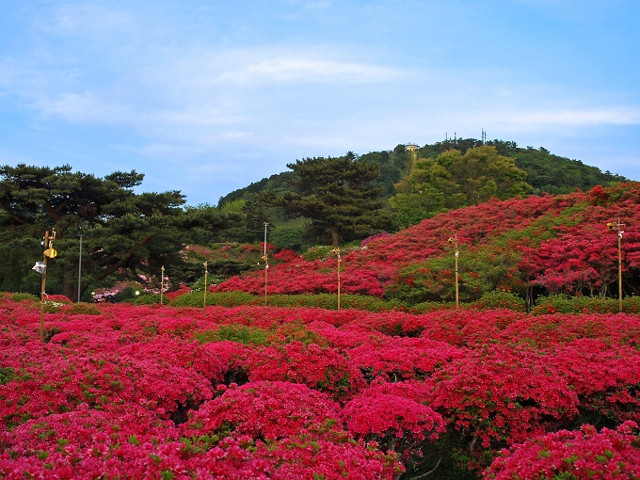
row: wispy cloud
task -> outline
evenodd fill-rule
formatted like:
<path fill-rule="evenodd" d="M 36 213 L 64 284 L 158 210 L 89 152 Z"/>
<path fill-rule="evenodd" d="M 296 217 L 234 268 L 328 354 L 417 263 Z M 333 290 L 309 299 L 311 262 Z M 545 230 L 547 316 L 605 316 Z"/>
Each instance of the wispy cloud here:
<path fill-rule="evenodd" d="M 403 75 L 399 70 L 387 67 L 350 61 L 343 61 L 330 58 L 314 58 L 295 54 L 291 56 L 277 56 L 242 65 L 237 70 L 226 72 L 219 76 L 219 80 L 225 82 L 251 83 L 276 82 L 334 82 L 357 83 L 382 82 L 392 80 Z"/>
<path fill-rule="evenodd" d="M 567 129 L 582 127 L 611 126 L 640 125 L 640 109 L 627 107 L 605 107 L 607 108 L 555 109 L 541 110 L 535 109 L 512 111 L 504 110 L 488 114 L 480 113 L 472 116 L 476 118 L 481 118 L 485 125 L 489 123 L 507 132 L 529 132 L 562 128 Z"/>

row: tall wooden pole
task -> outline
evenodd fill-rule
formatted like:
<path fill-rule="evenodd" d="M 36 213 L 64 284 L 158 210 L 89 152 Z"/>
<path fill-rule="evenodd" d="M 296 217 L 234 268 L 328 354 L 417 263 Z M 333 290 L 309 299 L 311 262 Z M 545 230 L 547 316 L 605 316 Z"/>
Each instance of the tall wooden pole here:
<path fill-rule="evenodd" d="M 263 259 L 265 263 L 264 278 L 264 306 L 267 306 L 268 300 L 268 267 L 267 242 L 268 223 L 264 221 L 264 247 L 262 259 Z"/>
<path fill-rule="evenodd" d="M 622 234 L 624 233 L 621 229 L 622 225 L 618 217 L 617 228 L 617 235 L 618 257 L 618 282 L 619 312 L 622 312 L 623 308 L 622 299 L 622 251 L 621 246 Z"/>
<path fill-rule="evenodd" d="M 613 230 L 617 232 L 618 263 L 618 296 L 619 312 L 622 312 L 623 308 L 623 303 L 622 298 L 623 294 L 622 285 L 622 253 L 621 242 L 624 232 L 621 228 L 625 225 L 620 222 L 620 218 L 618 218 L 616 223 L 611 222 L 607 223 L 608 230 Z"/>
<path fill-rule="evenodd" d="M 622 300 L 622 260 L 621 237 L 621 233 L 619 233 L 617 242 L 618 246 L 618 284 L 619 310 L 621 313 L 623 309 Z"/>
<path fill-rule="evenodd" d="M 78 284 L 77 301 L 80 302 L 81 298 L 81 284 L 82 262 L 82 256 L 83 238 L 83 234 L 79 234 L 79 247 L 78 270 Z"/>
<path fill-rule="evenodd" d="M 454 245 L 455 251 L 454 276 L 455 274 L 455 296 L 456 308 L 459 308 L 459 262 L 458 264 L 459 255 L 457 233 L 453 236 L 455 237 L 450 237 L 448 241 L 452 245 Z"/>
<path fill-rule="evenodd" d="M 207 282 L 208 278 L 207 260 L 203 263 L 205 271 L 204 276 L 204 281 L 203 300 L 203 308 L 207 307 L 206 306 L 207 286 L 208 288 Z"/>
<path fill-rule="evenodd" d="M 42 341 L 44 341 L 44 315 L 45 293 L 46 276 L 47 268 L 47 258 L 44 254 L 43 257 L 44 269 L 42 273 L 41 283 L 40 302 L 40 336 Z"/>
<path fill-rule="evenodd" d="M 164 277 L 165 277 L 164 273 L 165 269 L 164 265 L 162 265 L 161 270 L 161 285 L 160 300 L 160 304 L 163 305 L 163 300 L 164 282 Z"/>
<path fill-rule="evenodd" d="M 340 247 L 333 249 L 333 253 L 337 254 L 337 310 L 341 310 L 341 260 Z"/>

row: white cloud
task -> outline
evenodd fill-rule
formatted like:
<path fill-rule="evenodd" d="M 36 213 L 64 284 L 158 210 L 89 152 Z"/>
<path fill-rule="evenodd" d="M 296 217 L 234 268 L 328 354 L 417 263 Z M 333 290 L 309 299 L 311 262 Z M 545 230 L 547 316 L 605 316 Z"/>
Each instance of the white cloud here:
<path fill-rule="evenodd" d="M 336 60 L 329 58 L 314 58 L 294 55 L 286 57 L 277 56 L 244 65 L 235 71 L 226 72 L 218 78 L 222 81 L 245 83 L 264 82 L 318 82 L 335 81 L 353 83 L 362 83 L 388 81 L 401 76 L 400 72 L 391 68 L 355 62 L 348 62 Z"/>
<path fill-rule="evenodd" d="M 640 110 L 626 107 L 610 107 L 608 108 L 596 108 L 518 111 L 511 111 L 495 112 L 488 115 L 473 115 L 477 118 L 481 117 L 485 123 L 496 125 L 507 131 L 518 131 L 552 129 L 562 127 L 570 128 L 577 127 L 634 125 L 640 124 Z"/>

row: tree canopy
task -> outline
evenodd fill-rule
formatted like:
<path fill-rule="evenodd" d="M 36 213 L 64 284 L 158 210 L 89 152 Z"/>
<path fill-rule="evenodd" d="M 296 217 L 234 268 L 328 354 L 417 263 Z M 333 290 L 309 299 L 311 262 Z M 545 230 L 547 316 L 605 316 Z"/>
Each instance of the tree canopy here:
<path fill-rule="evenodd" d="M 396 185 L 397 194 L 389 199 L 399 224 L 406 226 L 449 209 L 479 204 L 492 198 L 505 199 L 530 193 L 533 189 L 526 181 L 526 172 L 517 167 L 513 158 L 500 155 L 495 146 L 481 146 L 467 149 L 464 154 L 458 150 L 447 150 L 433 158 L 419 158 L 408 176 Z"/>
<path fill-rule="evenodd" d="M 379 176 L 380 168 L 378 164 L 368 161 L 358 159 L 355 155 L 349 153 L 341 157 L 324 157 L 308 158 L 286 165 L 294 171 L 289 181 L 295 191 L 286 193 L 280 197 L 279 205 L 291 215 L 302 215 L 310 220 L 309 229 L 319 234 L 329 232 L 332 246 L 338 246 L 342 237 L 357 236 L 385 228 L 391 224 L 390 216 L 382 210 L 383 202 L 377 199 L 379 188 L 371 183 Z"/>
<path fill-rule="evenodd" d="M 176 228 L 184 198 L 178 191 L 136 194 L 132 189 L 141 183 L 144 175 L 134 172 L 116 172 L 103 178 L 72 171 L 69 166 L 51 168 L 20 165 L 14 167 L 6 166 L 0 167 L 0 221 L 2 225 L 1 247 L 4 255 L 9 261 L 2 264 L 2 289 L 17 290 L 32 290 L 37 278 L 23 275 L 41 255 L 38 244 L 45 231 L 56 230 L 56 248 L 61 254 L 49 265 L 48 282 L 56 285 L 56 289 L 71 298 L 77 296 L 77 267 L 79 251 L 79 235 L 83 236 L 84 244 L 83 261 L 86 273 L 82 287 L 104 283 L 114 273 L 125 269 L 131 275 L 143 274 L 147 276 L 159 273 L 161 265 L 166 265 L 167 272 L 179 277 L 182 241 L 180 230 Z"/>

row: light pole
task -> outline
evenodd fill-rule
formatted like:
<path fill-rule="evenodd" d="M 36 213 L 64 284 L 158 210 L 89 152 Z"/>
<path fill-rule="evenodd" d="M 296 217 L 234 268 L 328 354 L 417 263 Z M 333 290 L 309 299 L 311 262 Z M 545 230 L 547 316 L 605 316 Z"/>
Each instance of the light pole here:
<path fill-rule="evenodd" d="M 459 256 L 458 243 L 457 232 L 454 236 L 449 238 L 448 242 L 455 247 L 455 266 L 454 270 L 455 274 L 455 294 L 456 308 L 459 308 L 459 275 L 458 260 Z"/>
<path fill-rule="evenodd" d="M 160 304 L 163 305 L 163 300 L 164 282 L 164 277 L 165 277 L 164 273 L 165 269 L 164 265 L 162 265 L 161 270 L 161 285 L 160 300 Z"/>
<path fill-rule="evenodd" d="M 80 302 L 81 298 L 81 283 L 82 261 L 82 255 L 83 239 L 83 235 L 81 232 L 79 235 L 79 247 L 78 270 L 78 284 L 77 301 Z"/>
<path fill-rule="evenodd" d="M 267 306 L 268 290 L 268 267 L 267 242 L 268 223 L 264 221 L 264 249 L 262 259 L 265 263 L 264 280 L 264 306 Z"/>
<path fill-rule="evenodd" d="M 207 261 L 205 261 L 203 265 L 204 265 L 204 281 L 203 300 L 203 308 L 207 307 L 206 306 L 207 283 L 208 277 L 207 279 L 208 275 Z"/>
<path fill-rule="evenodd" d="M 338 247 L 331 250 L 337 257 L 337 310 L 339 311 L 341 308 L 341 259 L 340 248 Z"/>
<path fill-rule="evenodd" d="M 56 236 L 55 229 L 52 229 L 51 236 L 47 230 L 41 242 L 41 244 L 43 251 L 43 262 L 37 262 L 32 269 L 41 274 L 40 311 L 40 332 L 41 340 L 44 341 L 44 315 L 45 291 L 47 267 L 47 260 L 50 258 L 55 258 L 57 255 L 57 251 L 53 247 L 53 242 Z"/>
<path fill-rule="evenodd" d="M 621 313 L 623 309 L 622 300 L 622 253 L 621 242 L 624 232 L 621 228 L 625 225 L 621 223 L 619 217 L 617 222 L 607 222 L 607 228 L 611 231 L 616 231 L 617 233 L 618 262 L 618 290 L 619 310 Z"/>

